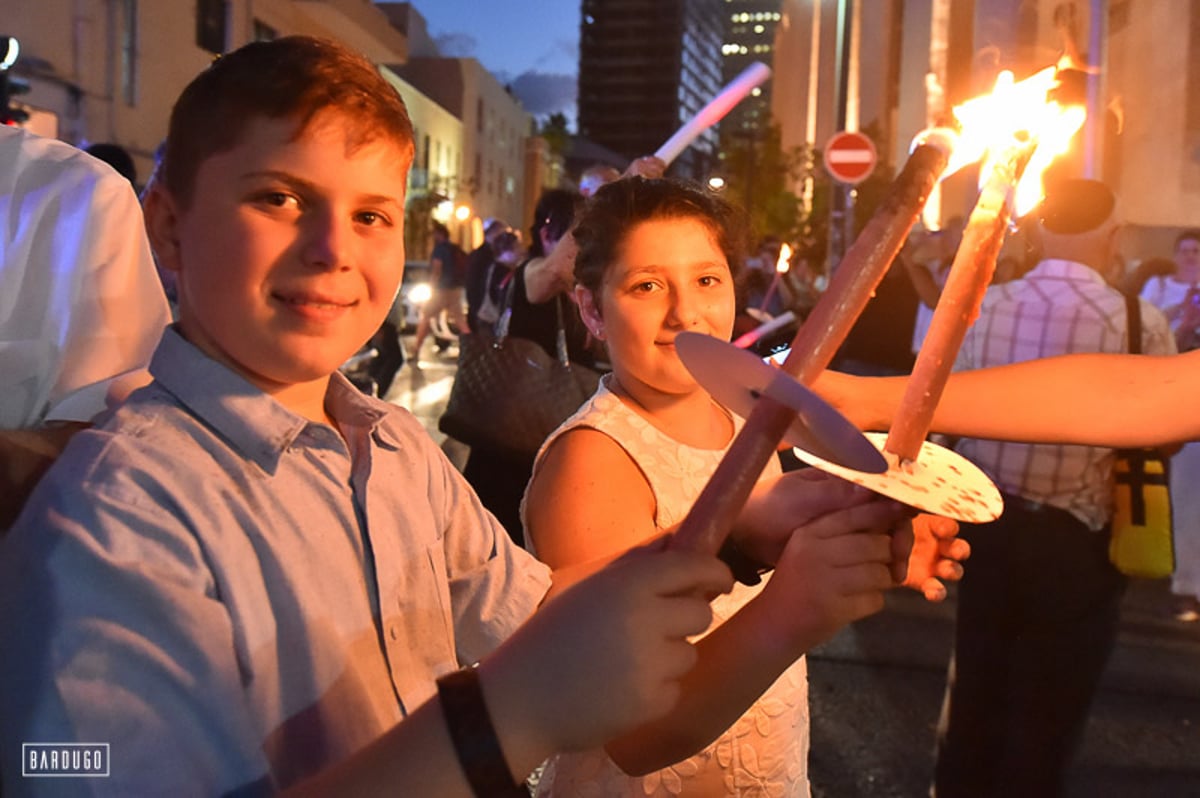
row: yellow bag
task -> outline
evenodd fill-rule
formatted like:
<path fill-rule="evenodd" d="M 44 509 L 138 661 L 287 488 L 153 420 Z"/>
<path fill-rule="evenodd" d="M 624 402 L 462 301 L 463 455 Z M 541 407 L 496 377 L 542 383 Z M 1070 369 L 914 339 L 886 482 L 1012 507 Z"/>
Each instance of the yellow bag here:
<path fill-rule="evenodd" d="M 1167 462 L 1154 449 L 1118 450 L 1115 468 L 1115 507 L 1109 551 L 1110 560 L 1117 569 L 1127 576 L 1145 578 L 1163 578 L 1173 574 L 1175 564 Z"/>

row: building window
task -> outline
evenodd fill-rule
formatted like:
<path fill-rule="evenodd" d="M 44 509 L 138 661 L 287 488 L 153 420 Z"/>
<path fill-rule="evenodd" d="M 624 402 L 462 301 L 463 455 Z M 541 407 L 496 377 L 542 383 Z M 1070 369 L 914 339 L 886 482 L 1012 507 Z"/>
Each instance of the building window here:
<path fill-rule="evenodd" d="M 197 45 L 203 49 L 215 54 L 221 54 L 226 50 L 227 30 L 227 0 L 197 0 Z"/>
<path fill-rule="evenodd" d="M 274 28 L 258 19 L 255 19 L 253 23 L 253 31 L 252 33 L 253 41 L 270 41 L 278 38 L 278 31 Z"/>
<path fill-rule="evenodd" d="M 137 103 L 138 35 L 138 0 L 124 0 L 121 4 L 122 18 L 120 53 L 120 60 L 122 95 L 125 103 L 131 107 Z"/>

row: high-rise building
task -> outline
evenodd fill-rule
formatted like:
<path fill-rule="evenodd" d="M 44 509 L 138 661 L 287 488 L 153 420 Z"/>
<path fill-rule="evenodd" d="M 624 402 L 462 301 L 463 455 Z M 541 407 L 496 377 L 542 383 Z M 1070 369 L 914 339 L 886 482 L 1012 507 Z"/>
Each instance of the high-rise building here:
<path fill-rule="evenodd" d="M 776 28 L 781 18 L 781 0 L 725 0 L 723 9 L 725 29 L 724 42 L 722 46 L 723 81 L 727 83 L 736 78 L 746 67 L 757 61 L 772 66 Z M 771 82 L 768 81 L 731 110 L 720 125 L 720 134 L 757 138 L 769 123 Z"/>
<path fill-rule="evenodd" d="M 1095 68 L 1090 145 L 1086 133 L 1058 164 L 1060 173 L 1093 176 L 1110 184 L 1121 198 L 1126 220 L 1122 252 L 1129 261 L 1170 253 L 1174 235 L 1200 217 L 1200 8 L 1194 3 L 1139 3 L 1132 0 L 1111 0 L 1103 4 L 1049 0 L 887 0 L 856 0 L 861 10 L 861 33 L 857 61 L 857 114 L 862 128 L 878 131 L 879 167 L 884 175 L 903 164 L 914 135 L 945 118 L 957 103 L 991 90 L 999 70 L 1011 70 L 1019 80 L 1056 63 L 1068 52 Z M 772 83 L 772 107 L 784 148 L 807 145 L 821 148 L 839 125 L 835 90 L 838 4 L 813 0 L 783 0 Z M 977 193 L 976 178 L 968 172 L 947 179 L 942 191 L 942 218 L 969 213 Z M 1091 19 L 1096 10 L 1103 12 L 1103 20 Z"/>
<path fill-rule="evenodd" d="M 582 0 L 581 7 L 580 64 L 578 102 L 580 135 L 629 159 L 654 152 L 685 122 L 696 114 L 722 87 L 721 43 L 724 32 L 724 0 Z M 710 129 L 676 160 L 676 172 L 701 178 L 714 160 L 718 149 L 717 131 Z"/>

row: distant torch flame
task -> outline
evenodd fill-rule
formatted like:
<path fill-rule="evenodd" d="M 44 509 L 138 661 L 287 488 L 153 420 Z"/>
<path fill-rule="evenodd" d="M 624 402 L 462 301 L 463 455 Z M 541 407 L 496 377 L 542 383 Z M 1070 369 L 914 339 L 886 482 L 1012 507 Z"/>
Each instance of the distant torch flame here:
<path fill-rule="evenodd" d="M 783 274 L 788 272 L 790 268 L 790 259 L 792 251 L 788 243 L 783 243 L 779 255 L 776 265 L 776 273 Z"/>

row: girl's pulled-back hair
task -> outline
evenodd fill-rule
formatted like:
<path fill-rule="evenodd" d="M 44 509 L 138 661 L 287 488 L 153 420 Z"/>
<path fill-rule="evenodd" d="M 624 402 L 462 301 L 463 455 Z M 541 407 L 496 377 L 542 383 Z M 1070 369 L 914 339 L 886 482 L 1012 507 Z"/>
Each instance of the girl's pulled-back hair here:
<path fill-rule="evenodd" d="M 169 193 L 186 208 L 190 205 L 196 174 L 205 159 L 236 147 L 248 123 L 256 117 L 296 119 L 298 137 L 320 111 L 336 110 L 354 148 L 380 138 L 391 140 L 412 158 L 413 129 L 402 99 L 369 60 L 336 42 L 307 36 L 289 36 L 269 41 L 254 42 L 218 58 L 186 87 L 174 105 L 170 119 L 162 178 Z"/>
<path fill-rule="evenodd" d="M 628 234 L 639 223 L 654 220 L 684 218 L 697 220 L 709 229 L 714 241 L 725 257 L 735 281 L 742 268 L 748 248 L 748 227 L 744 213 L 740 209 L 693 183 L 672 179 L 648 179 L 629 176 L 600 187 L 586 204 L 582 216 L 573 233 L 578 249 L 575 261 L 575 278 L 577 283 L 598 294 L 605 275 L 618 256 Z"/>

